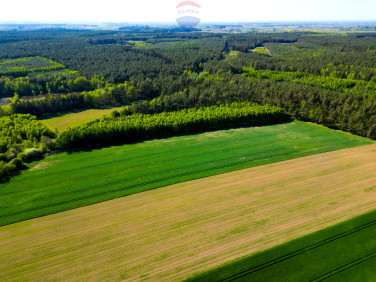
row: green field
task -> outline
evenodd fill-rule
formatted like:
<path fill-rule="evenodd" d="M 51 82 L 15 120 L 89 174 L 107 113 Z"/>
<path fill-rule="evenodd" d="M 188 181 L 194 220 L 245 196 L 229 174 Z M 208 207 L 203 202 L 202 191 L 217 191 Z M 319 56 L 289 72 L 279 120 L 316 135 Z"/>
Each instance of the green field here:
<path fill-rule="evenodd" d="M 376 270 L 376 210 L 369 213 L 289 242 L 265 251 L 230 263 L 189 279 L 189 281 L 324 281 L 376 281 Z"/>
<path fill-rule="evenodd" d="M 267 50 L 263 47 L 258 47 L 253 50 L 251 50 L 257 53 L 264 54 L 268 54 Z"/>
<path fill-rule="evenodd" d="M 92 109 L 80 111 L 76 111 L 69 113 L 47 118 L 42 120 L 49 128 L 53 129 L 57 128 L 59 132 L 61 132 L 72 126 L 77 126 L 89 121 L 99 118 L 104 115 L 108 115 L 114 110 L 118 110 L 121 108 L 110 108 L 108 109 Z"/>
<path fill-rule="evenodd" d="M 301 122 L 268 126 L 233 129 L 145 142 L 84 152 L 64 153 L 51 156 L 38 163 L 33 163 L 30 168 L 0 187 L 0 226 L 28 219 L 75 208 L 180 182 L 245 168 L 299 157 L 372 143 L 372 141 L 346 133 L 332 130 L 317 125 Z"/>
<path fill-rule="evenodd" d="M 45 58 L 37 57 L 26 57 L 28 58 L 8 59 L 4 60 L 0 60 L 0 74 L 5 75 L 10 74 L 21 71 L 26 73 L 53 70 L 57 70 L 64 69 L 64 66 L 51 60 Z"/>

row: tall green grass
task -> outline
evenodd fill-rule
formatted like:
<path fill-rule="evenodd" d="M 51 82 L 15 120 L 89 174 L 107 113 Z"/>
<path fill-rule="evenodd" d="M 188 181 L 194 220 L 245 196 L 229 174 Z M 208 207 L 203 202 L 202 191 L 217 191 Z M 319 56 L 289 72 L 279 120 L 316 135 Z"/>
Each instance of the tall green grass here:
<path fill-rule="evenodd" d="M 77 126 L 89 121 L 100 118 L 104 115 L 110 115 L 112 111 L 121 109 L 121 107 L 114 108 L 105 108 L 101 109 L 101 108 L 96 109 L 80 110 L 72 111 L 68 113 L 61 114 L 42 119 L 42 122 L 48 126 L 52 130 L 56 129 L 61 132 L 73 126 Z"/>
<path fill-rule="evenodd" d="M 0 185 L 0 226 L 28 219 L 100 202 L 176 183 L 245 168 L 314 154 L 373 143 L 372 141 L 346 133 L 332 130 L 317 125 L 299 122 L 285 124 L 225 130 L 201 134 L 149 141 L 135 144 L 106 148 L 89 152 L 64 153 L 51 156 L 38 163 L 34 163 L 29 171 L 24 171 L 7 183 Z"/>
<path fill-rule="evenodd" d="M 324 281 L 376 281 L 376 210 L 345 222 L 319 231 L 262 252 L 249 256 L 196 276 L 187 281 Z"/>

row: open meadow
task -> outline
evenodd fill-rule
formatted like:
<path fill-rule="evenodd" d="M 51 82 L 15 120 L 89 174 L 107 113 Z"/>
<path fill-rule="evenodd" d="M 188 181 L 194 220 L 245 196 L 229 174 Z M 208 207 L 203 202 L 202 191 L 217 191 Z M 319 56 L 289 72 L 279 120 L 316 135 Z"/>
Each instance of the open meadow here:
<path fill-rule="evenodd" d="M 226 172 L 304 156 L 372 143 L 372 141 L 343 132 L 331 130 L 321 126 L 302 122 L 260 127 L 252 127 L 218 131 L 201 134 L 157 140 L 84 152 L 63 153 L 51 156 L 32 164 L 30 169 L 13 178 L 7 183 L 1 184 L 0 195 L 0 226 L 32 218 L 75 208 L 181 182 Z"/>
<path fill-rule="evenodd" d="M 373 210 L 376 197 L 376 144 L 325 153 L 237 171 L 165 187 L 97 204 L 1 227 L 0 232 L 0 276 L 7 281 L 36 280 L 120 280 L 131 281 L 144 280 L 177 281 L 219 266 L 225 263 L 281 244 Z M 358 255 L 356 247 L 368 235 L 360 230 L 357 237 L 361 241 L 345 240 L 347 254 L 344 259 L 351 259 L 351 253 Z M 337 260 L 326 253 L 328 262 L 325 269 L 316 268 L 310 275 L 319 277 L 327 272 L 328 267 L 336 267 Z M 367 243 L 370 252 L 376 243 L 370 239 Z M 352 247 L 348 252 L 349 243 Z"/>
<path fill-rule="evenodd" d="M 89 121 L 99 118 L 104 115 L 109 115 L 112 111 L 122 109 L 118 107 L 119 108 L 97 109 L 91 109 L 79 111 L 79 110 L 69 113 L 62 114 L 57 116 L 50 117 L 45 119 L 42 119 L 43 123 L 53 130 L 56 128 L 59 132 L 61 132 L 73 126 L 77 126 Z"/>

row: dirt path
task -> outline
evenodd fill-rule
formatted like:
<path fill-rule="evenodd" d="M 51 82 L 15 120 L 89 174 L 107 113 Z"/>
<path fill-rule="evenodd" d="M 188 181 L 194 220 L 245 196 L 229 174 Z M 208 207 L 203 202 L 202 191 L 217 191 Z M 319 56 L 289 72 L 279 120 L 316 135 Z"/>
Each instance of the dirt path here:
<path fill-rule="evenodd" d="M 179 184 L 61 213 L 14 224 L 0 228 L 0 276 L 4 281 L 21 280 L 130 280 L 153 280 L 176 281 L 244 256 L 276 245 L 375 209 L 376 191 L 376 144 L 366 146 L 323 154 L 252 168 Z"/>
<path fill-rule="evenodd" d="M 269 49 L 265 46 L 263 46 L 266 51 L 267 51 L 268 55 L 272 55 Z"/>

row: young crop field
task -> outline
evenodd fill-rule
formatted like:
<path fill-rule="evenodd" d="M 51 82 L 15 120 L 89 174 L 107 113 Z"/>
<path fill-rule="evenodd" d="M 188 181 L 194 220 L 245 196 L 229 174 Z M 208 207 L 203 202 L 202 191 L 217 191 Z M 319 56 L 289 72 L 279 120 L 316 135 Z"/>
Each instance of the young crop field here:
<path fill-rule="evenodd" d="M 304 156 L 373 143 L 370 140 L 305 122 L 293 122 L 278 125 L 225 130 L 196 135 L 157 140 L 87 152 L 64 153 L 51 156 L 38 163 L 31 164 L 30 168 L 1 186 L 0 191 L 0 226 L 32 218 L 63 211 L 181 182 L 226 172 Z"/>
<path fill-rule="evenodd" d="M 226 263 L 270 248 L 374 210 L 376 195 L 376 144 L 320 154 L 251 168 L 178 184 L 101 203 L 5 226 L 0 228 L 0 276 L 6 281 L 39 280 L 123 280 L 128 281 L 143 280 L 178 281 L 220 266 Z M 329 272 L 335 271 L 347 264 L 355 262 L 363 257 L 366 264 L 372 265 L 372 260 L 367 260 L 376 249 L 374 213 L 335 230 L 316 234 L 312 241 L 302 238 L 295 250 L 285 247 L 284 251 L 295 252 L 303 256 L 303 260 L 290 256 L 292 260 L 286 261 L 280 271 L 287 272 L 290 268 L 302 270 L 312 257 L 319 259 L 318 264 L 310 265 L 307 271 L 313 278 L 330 277 Z M 309 252 L 298 251 L 302 248 L 309 248 Z M 320 256 L 320 252 L 325 253 L 325 261 Z M 24 185 L 24 190 L 30 189 L 30 185 Z"/>
<path fill-rule="evenodd" d="M 104 115 L 108 115 L 114 110 L 118 110 L 122 108 L 110 108 L 108 109 L 92 109 L 80 111 L 77 111 L 66 114 L 61 115 L 47 118 L 42 120 L 49 128 L 54 129 L 56 128 L 59 132 L 61 132 L 68 128 L 73 126 L 77 126 L 89 121 L 99 118 Z"/>
<path fill-rule="evenodd" d="M 368 213 L 336 225 L 259 253 L 227 264 L 194 277 L 188 281 L 324 281 L 375 281 L 376 253 L 376 223 L 375 219 L 376 211 Z M 348 250 L 351 245 L 351 251 Z"/>
<path fill-rule="evenodd" d="M 65 69 L 64 66 L 51 60 L 39 57 L 29 57 L 27 58 L 12 59 L 4 60 L 0 60 L 0 75 L 9 75 L 20 72 L 26 72 L 24 73 L 35 72 Z"/>

